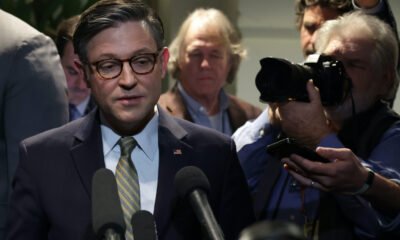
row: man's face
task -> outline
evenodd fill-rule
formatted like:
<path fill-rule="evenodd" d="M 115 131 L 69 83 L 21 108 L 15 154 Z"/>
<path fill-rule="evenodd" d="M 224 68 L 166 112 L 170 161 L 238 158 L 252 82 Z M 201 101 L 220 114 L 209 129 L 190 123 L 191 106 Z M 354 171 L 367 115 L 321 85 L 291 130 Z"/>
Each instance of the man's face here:
<path fill-rule="evenodd" d="M 161 79 L 166 75 L 166 65 L 168 61 L 169 54 L 166 48 L 158 55 L 153 71 L 147 74 L 139 75 L 133 72 L 128 61 L 123 62 L 122 71 L 120 75 L 112 79 L 105 79 L 98 74 L 95 65 L 91 64 L 90 69 L 87 69 L 89 78 L 89 85 L 106 122 L 113 130 L 122 135 L 130 135 L 138 132 L 144 127 L 154 114 L 154 108 L 159 98 L 161 91 Z M 156 43 L 148 29 L 142 22 L 130 21 L 129 22 L 121 23 L 114 27 L 106 29 L 97 34 L 89 41 L 87 46 L 88 58 L 89 63 L 94 63 L 102 60 L 111 59 L 116 59 L 125 60 L 141 54 L 150 53 L 157 53 L 157 48 Z"/>
<path fill-rule="evenodd" d="M 68 92 L 69 102 L 75 105 L 79 104 L 90 94 L 90 90 L 87 86 L 84 80 L 83 73 L 77 69 L 74 63 L 74 59 L 78 59 L 78 56 L 74 52 L 72 41 L 68 41 L 64 48 L 64 52 L 61 58 L 61 63 L 67 80 Z"/>
<path fill-rule="evenodd" d="M 184 49 L 180 58 L 179 66 L 180 72 L 180 81 L 183 87 L 188 94 L 197 100 L 207 98 L 211 96 L 216 97 L 226 83 L 227 78 L 231 65 L 227 47 L 222 42 L 220 36 L 214 33 L 207 32 L 207 29 L 203 28 L 199 29 L 193 26 L 188 32 L 184 41 L 185 45 Z"/>
<path fill-rule="evenodd" d="M 334 9 L 323 7 L 319 5 L 310 6 L 306 8 L 305 7 L 303 19 L 300 29 L 300 36 L 301 46 L 303 53 L 304 57 L 309 55 L 315 53 L 315 35 L 317 30 L 321 27 L 324 22 L 328 20 L 335 19 L 339 16 L 339 13 Z"/>
<path fill-rule="evenodd" d="M 359 37 L 335 38 L 331 39 L 325 49 L 324 54 L 333 56 L 338 60 L 342 62 L 348 75 L 352 81 L 353 87 L 352 91 L 355 104 L 356 112 L 364 111 L 371 107 L 384 94 L 387 84 L 384 76 L 376 71 L 371 59 L 371 52 L 370 50 L 374 48 L 373 42 L 364 36 L 360 35 Z M 333 118 L 337 118 L 341 121 L 351 116 L 352 112 L 352 105 L 349 96 L 342 105 L 334 108 L 328 108 L 328 111 Z"/>

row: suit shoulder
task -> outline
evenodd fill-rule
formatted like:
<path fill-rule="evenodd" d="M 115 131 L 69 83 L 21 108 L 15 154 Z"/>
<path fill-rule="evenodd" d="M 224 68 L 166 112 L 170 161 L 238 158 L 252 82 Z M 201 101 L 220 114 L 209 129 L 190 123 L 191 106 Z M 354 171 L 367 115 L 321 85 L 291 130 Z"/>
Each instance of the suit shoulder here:
<path fill-rule="evenodd" d="M 232 139 L 228 136 L 224 134 L 213 129 L 196 124 L 183 119 L 177 118 L 175 118 L 179 125 L 184 128 L 187 132 L 187 139 L 191 140 L 198 141 L 205 143 L 216 143 L 218 142 L 222 144 L 230 144 Z"/>
<path fill-rule="evenodd" d="M 2 33 L 8 33 L 2 35 L 0 39 L 1 39 L 3 49 L 9 45 L 16 46 L 28 41 L 25 41 L 30 38 L 34 38 L 39 36 L 41 38 L 47 37 L 42 33 L 37 30 L 27 23 L 11 14 L 4 11 L 0 10 L 0 29 Z"/>
<path fill-rule="evenodd" d="M 262 111 L 259 107 L 252 105 L 254 104 L 248 103 L 248 102 L 237 97 L 232 95 L 228 95 L 231 103 L 233 105 L 240 109 L 242 109 L 246 114 L 246 115 L 249 119 L 253 119 L 257 117 Z"/>
<path fill-rule="evenodd" d="M 246 110 L 249 109 L 253 110 L 251 111 L 257 111 L 259 114 L 263 111 L 260 108 L 248 102 L 233 95 L 229 95 L 229 99 L 232 103 L 237 105 Z"/>
<path fill-rule="evenodd" d="M 177 101 L 180 101 L 179 96 L 178 97 L 179 93 L 174 89 L 171 89 L 166 92 L 162 94 L 161 94 L 159 99 L 158 104 L 164 107 L 168 106 L 172 104 L 176 104 Z"/>
<path fill-rule="evenodd" d="M 167 111 L 167 112 L 176 117 L 181 118 L 188 120 L 191 120 L 191 117 L 188 112 L 182 97 L 176 88 L 176 86 L 168 91 L 162 94 L 159 99 L 158 104 L 160 106 Z"/>
<path fill-rule="evenodd" d="M 165 92 L 160 95 L 160 100 L 167 100 L 175 96 L 176 94 L 176 92 L 175 92 L 171 89 Z"/>
<path fill-rule="evenodd" d="M 60 143 L 64 143 L 69 141 L 68 139 L 72 138 L 79 129 L 85 125 L 83 119 L 84 118 L 71 122 L 70 122 L 66 124 L 59 127 L 50 129 L 37 134 L 27 138 L 21 142 L 25 145 L 39 145 L 44 143 L 47 145 L 54 145 Z"/>

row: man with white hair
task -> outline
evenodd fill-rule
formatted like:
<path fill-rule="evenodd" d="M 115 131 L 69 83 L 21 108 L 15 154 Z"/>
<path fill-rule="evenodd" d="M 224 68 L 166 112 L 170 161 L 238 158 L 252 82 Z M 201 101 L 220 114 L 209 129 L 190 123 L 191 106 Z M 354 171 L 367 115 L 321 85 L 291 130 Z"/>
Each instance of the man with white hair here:
<path fill-rule="evenodd" d="M 385 100 L 392 95 L 393 88 L 398 82 L 397 66 L 398 60 L 398 47 L 396 38 L 390 27 L 379 19 L 359 12 L 355 12 L 324 24 L 316 39 L 316 49 L 319 54 L 328 55 L 342 64 L 352 84 L 349 95 L 342 103 L 328 106 L 322 105 L 319 92 L 311 80 L 306 84 L 309 102 L 290 101 L 270 103 L 271 112 L 270 119 L 264 133 L 255 143 L 244 146 L 239 153 L 239 157 L 254 196 L 255 209 L 259 219 L 291 221 L 304 228 L 305 237 L 312 239 L 317 236 L 321 239 L 350 239 L 359 238 L 380 239 L 384 233 L 391 237 L 396 234 L 393 226 L 396 222 L 394 214 L 378 211 L 363 196 L 373 183 L 374 175 L 378 174 L 390 179 L 400 179 L 400 163 L 397 159 L 400 153 L 400 117 L 392 111 Z M 298 181 L 289 174 L 298 171 L 303 173 L 304 169 L 292 164 L 281 166 L 280 157 L 266 152 L 264 147 L 279 139 L 280 135 L 293 138 L 299 143 L 312 149 L 319 147 L 349 148 L 357 154 L 364 168 L 357 174 L 349 172 L 339 176 L 343 179 L 340 191 L 333 193 L 321 191 L 314 186 L 325 182 L 311 177 L 310 181 Z M 338 172 L 342 166 L 340 161 L 332 161 L 325 164 Z"/>

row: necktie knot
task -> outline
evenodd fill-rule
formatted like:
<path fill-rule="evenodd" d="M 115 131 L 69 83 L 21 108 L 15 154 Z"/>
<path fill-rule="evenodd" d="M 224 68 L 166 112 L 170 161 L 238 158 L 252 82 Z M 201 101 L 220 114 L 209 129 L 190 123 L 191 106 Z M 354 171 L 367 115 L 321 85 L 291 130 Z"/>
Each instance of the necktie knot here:
<path fill-rule="evenodd" d="M 133 150 L 137 144 L 136 140 L 132 137 L 121 137 L 121 139 L 119 141 L 119 145 L 121 149 L 121 157 L 124 157 L 130 159 L 130 156 Z"/>

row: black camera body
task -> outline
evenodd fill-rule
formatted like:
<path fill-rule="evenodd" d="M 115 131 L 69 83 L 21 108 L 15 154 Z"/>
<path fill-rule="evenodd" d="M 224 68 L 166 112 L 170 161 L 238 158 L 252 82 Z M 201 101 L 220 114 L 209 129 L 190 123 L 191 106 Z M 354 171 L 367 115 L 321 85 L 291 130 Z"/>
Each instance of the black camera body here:
<path fill-rule="evenodd" d="M 260 60 L 261 68 L 256 77 L 256 86 L 260 93 L 260 101 L 265 102 L 305 101 L 309 101 L 306 84 L 311 78 L 315 86 L 319 88 L 322 104 L 325 106 L 331 106 L 340 105 L 346 98 L 351 88 L 351 81 L 347 75 L 342 63 L 330 56 L 324 55 L 314 54 L 309 56 L 303 64 L 294 64 L 284 59 L 270 57 L 264 58 Z"/>

